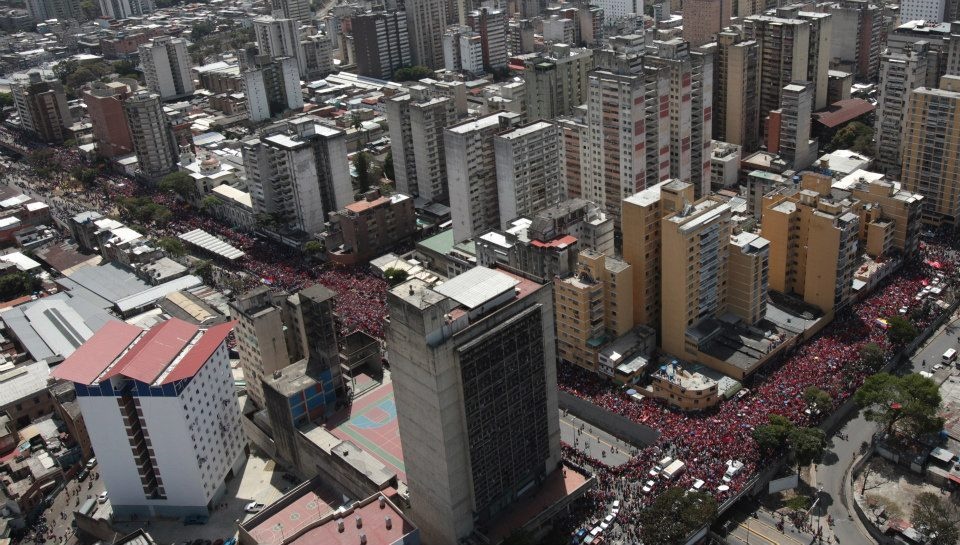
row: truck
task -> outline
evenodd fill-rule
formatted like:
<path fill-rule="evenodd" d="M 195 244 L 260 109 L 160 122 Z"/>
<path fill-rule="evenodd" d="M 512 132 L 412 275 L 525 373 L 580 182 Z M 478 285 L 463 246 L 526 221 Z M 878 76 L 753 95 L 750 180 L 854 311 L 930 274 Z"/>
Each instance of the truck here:
<path fill-rule="evenodd" d="M 684 462 L 679 460 L 675 460 L 667 466 L 662 472 L 663 477 L 665 477 L 668 481 L 673 479 L 682 472 L 685 466 Z"/>

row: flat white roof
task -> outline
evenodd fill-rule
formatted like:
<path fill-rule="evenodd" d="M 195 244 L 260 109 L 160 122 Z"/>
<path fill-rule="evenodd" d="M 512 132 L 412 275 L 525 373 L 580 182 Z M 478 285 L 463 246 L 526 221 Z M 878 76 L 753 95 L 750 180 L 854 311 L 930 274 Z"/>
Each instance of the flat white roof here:
<path fill-rule="evenodd" d="M 476 308 L 514 288 L 520 282 L 514 278 L 499 271 L 483 267 L 476 267 L 445 282 L 433 289 L 438 293 L 456 301 L 470 309 Z"/>
<path fill-rule="evenodd" d="M 231 260 L 239 259 L 245 255 L 242 251 L 201 229 L 196 229 L 179 235 L 179 238 L 196 246 Z"/>
<path fill-rule="evenodd" d="M 0 256 L 0 260 L 6 262 L 15 264 L 20 271 L 27 271 L 40 268 L 41 264 L 20 252 L 13 252 L 5 255 Z"/>

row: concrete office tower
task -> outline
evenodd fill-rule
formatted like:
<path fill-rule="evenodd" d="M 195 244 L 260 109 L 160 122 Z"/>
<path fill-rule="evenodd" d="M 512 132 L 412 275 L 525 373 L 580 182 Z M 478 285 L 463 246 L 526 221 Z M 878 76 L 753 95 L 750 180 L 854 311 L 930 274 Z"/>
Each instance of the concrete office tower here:
<path fill-rule="evenodd" d="M 309 23 L 312 16 L 310 9 L 310 4 L 309 0 L 271 0 L 271 13 L 282 13 L 283 18 L 290 19 L 303 23 Z"/>
<path fill-rule="evenodd" d="M 905 189 L 924 196 L 924 222 L 934 226 L 949 225 L 955 228 L 960 224 L 960 164 L 960 123 L 956 122 L 960 114 L 960 76 L 943 76 L 939 89 L 920 87 L 910 93 L 909 104 L 904 129 L 903 163 L 900 179 Z"/>
<path fill-rule="evenodd" d="M 507 21 L 507 15 L 505 11 L 482 7 L 466 14 L 466 23 L 472 30 L 480 35 L 482 47 L 482 62 L 484 69 L 488 70 L 504 68 L 507 63 L 507 41 L 506 37 Z"/>
<path fill-rule="evenodd" d="M 694 186 L 696 198 L 710 193 L 710 155 L 712 136 L 713 70 L 713 60 L 711 55 L 689 50 L 691 45 L 678 38 L 667 41 L 655 41 L 645 59 L 646 63 L 659 69 L 662 77 L 667 77 L 669 81 L 669 124 L 670 166 L 669 177 L 688 181 Z M 620 195 L 620 200 L 643 187 L 636 187 Z"/>
<path fill-rule="evenodd" d="M 519 8 L 519 12 L 522 17 L 526 19 L 531 19 L 543 14 L 549 3 L 545 0 L 518 0 Z"/>
<path fill-rule="evenodd" d="M 91 122 L 94 140 L 97 145 L 97 154 L 102 157 L 111 158 L 131 153 L 133 149 L 131 135 L 123 109 L 123 102 L 132 92 L 131 88 L 125 83 L 117 81 L 108 83 L 97 82 L 91 83 L 90 88 L 83 91 L 83 98 Z M 129 82 L 136 87 L 136 82 Z"/>
<path fill-rule="evenodd" d="M 661 220 L 662 251 L 661 268 L 661 346 L 664 352 L 685 358 L 695 357 L 701 341 L 698 325 L 702 321 L 716 318 L 727 311 L 729 249 L 729 241 L 732 230 L 730 206 L 720 198 L 708 197 L 692 203 L 685 203 L 681 209 Z"/>
<path fill-rule="evenodd" d="M 306 80 L 309 81 L 321 78 L 333 72 L 334 66 L 332 55 L 332 44 L 328 35 L 319 33 L 303 37 L 300 42 L 300 47 L 303 53 Z"/>
<path fill-rule="evenodd" d="M 900 4 L 900 21 L 905 22 L 921 20 L 934 23 L 942 22 L 947 0 L 903 0 Z"/>
<path fill-rule="evenodd" d="M 760 123 L 758 97 L 759 75 L 759 47 L 757 41 L 744 39 L 742 27 L 728 27 L 718 34 L 714 66 L 713 134 L 715 139 L 741 146 L 744 155 L 760 149 L 759 139 Z"/>
<path fill-rule="evenodd" d="M 735 16 L 741 18 L 741 19 L 749 16 L 761 14 L 768 9 L 776 7 L 776 2 L 769 2 L 766 0 L 735 0 L 734 5 Z"/>
<path fill-rule="evenodd" d="M 138 163 L 137 168 L 139 175 L 150 181 L 154 182 L 178 169 L 179 150 L 175 139 L 171 122 L 164 112 L 160 96 L 145 90 L 140 90 L 123 102 L 123 106 Z"/>
<path fill-rule="evenodd" d="M 304 53 L 301 47 L 299 35 L 298 22 L 288 18 L 278 18 L 271 16 L 260 16 L 252 20 L 255 37 L 259 54 L 267 56 L 272 59 L 280 57 L 291 57 L 296 58 L 300 76 L 306 76 L 306 67 Z"/>
<path fill-rule="evenodd" d="M 447 26 L 448 13 L 447 15 L 448 6 L 445 0 L 408 0 L 405 5 L 412 63 L 433 69 L 437 69 L 443 66 L 442 34 Z"/>
<path fill-rule="evenodd" d="M 885 51 L 881 56 L 879 86 L 875 126 L 875 137 L 877 153 L 876 168 L 889 175 L 896 176 L 900 172 L 903 147 L 906 141 L 904 137 L 905 121 L 910 91 L 925 85 L 929 68 L 929 63 L 934 62 L 926 44 L 916 44 L 900 52 Z"/>
<path fill-rule="evenodd" d="M 257 55 L 252 60 L 242 64 L 244 68 L 242 72 L 247 105 L 248 118 L 255 123 L 269 119 L 289 110 L 302 110 L 304 103 L 300 85 L 299 68 L 296 57 L 278 57 L 272 59 L 265 55 Z"/>
<path fill-rule="evenodd" d="M 794 82 L 784 87 L 781 98 L 779 142 L 779 153 L 791 170 L 803 170 L 813 163 L 817 156 L 818 147 L 816 141 L 810 139 L 812 108 L 812 89 L 809 82 Z"/>
<path fill-rule="evenodd" d="M 353 192 L 349 175 L 345 135 L 343 131 L 320 124 L 316 118 L 308 116 L 282 122 L 263 128 L 258 136 L 244 141 L 242 151 L 255 213 L 271 214 L 287 227 L 310 234 L 323 232 L 326 215 L 353 202 Z"/>
<path fill-rule="evenodd" d="M 521 216 L 530 216 L 565 199 L 563 180 L 561 174 L 561 148 L 560 132 L 557 125 L 541 121 L 532 123 L 495 136 L 494 147 L 499 207 L 500 227 L 507 230 L 511 221 Z"/>
<path fill-rule="evenodd" d="M 770 241 L 769 272 L 769 285 L 771 290 L 797 295 L 826 312 L 832 311 L 847 301 L 850 295 L 858 248 L 859 219 L 845 204 L 804 185 L 830 184 L 830 177 L 805 171 L 802 175 L 801 191 L 790 190 L 765 196 L 762 218 L 763 237 Z"/>
<path fill-rule="evenodd" d="M 443 51 L 444 69 L 453 72 L 459 72 L 463 69 L 463 65 L 460 44 L 460 36 L 473 34 L 469 27 L 457 25 L 454 25 L 447 28 L 444 32 L 442 39 Z M 482 58 L 482 48 L 480 54 Z"/>
<path fill-rule="evenodd" d="M 72 382 L 114 513 L 122 517 L 175 517 L 210 514 L 210 508 L 226 493 L 226 480 L 240 471 L 247 460 L 227 342 L 233 322 L 202 330 L 197 326 L 174 318 L 145 330 L 118 321 L 109 322 L 53 371 L 53 377 Z"/>
<path fill-rule="evenodd" d="M 479 75 L 485 72 L 483 61 L 483 45 L 481 36 L 472 30 L 468 30 L 457 35 L 457 42 L 458 50 L 456 56 L 459 62 L 459 70 L 468 74 Z"/>
<path fill-rule="evenodd" d="M 98 0 L 101 14 L 111 19 L 120 20 L 145 15 L 154 11 L 155 7 L 153 0 Z"/>
<path fill-rule="evenodd" d="M 162 35 L 139 47 L 139 54 L 144 73 L 147 88 L 156 93 L 164 100 L 191 95 L 194 91 L 186 40 Z"/>
<path fill-rule="evenodd" d="M 386 106 L 397 189 L 400 192 L 434 202 L 449 203 L 443 132 L 445 128 L 455 124 L 457 118 L 454 102 L 451 98 L 433 96 L 429 88 L 421 85 L 410 86 L 409 92 L 387 99 Z"/>
<path fill-rule="evenodd" d="M 624 199 L 622 216 L 623 244 L 622 252 L 624 260 L 632 266 L 633 282 L 633 316 L 636 325 L 644 325 L 659 329 L 661 314 L 661 250 L 660 221 L 665 217 L 681 209 L 685 202 L 694 202 L 694 189 L 692 185 L 676 180 L 665 180 Z"/>
<path fill-rule="evenodd" d="M 947 64 L 946 75 L 960 76 L 960 21 L 955 21 L 951 23 L 950 36 L 947 46 L 948 50 L 947 57 Z"/>
<path fill-rule="evenodd" d="M 802 20 L 808 21 L 810 25 L 810 39 L 808 53 L 808 63 L 807 76 L 802 80 L 810 82 L 812 86 L 814 110 L 820 110 L 828 107 L 827 96 L 828 88 L 829 68 L 831 57 L 831 51 L 833 18 L 829 13 L 805 12 L 797 10 L 781 10 L 777 11 L 784 17 L 797 17 Z"/>
<path fill-rule="evenodd" d="M 469 121 L 444 129 L 444 143 L 449 190 L 449 196 L 455 243 L 500 226 L 500 217 L 494 147 L 494 137 L 499 133 L 508 131 L 512 125 L 518 123 L 521 115 L 511 112 L 501 112 Z"/>
<path fill-rule="evenodd" d="M 507 34 L 508 54 L 512 57 L 533 52 L 535 48 L 535 44 L 534 39 L 535 35 L 533 23 L 530 19 L 518 19 L 512 18 L 508 20 Z"/>
<path fill-rule="evenodd" d="M 765 317 L 769 284 L 769 241 L 754 233 L 742 232 L 731 236 L 729 253 L 727 301 L 729 311 L 743 319 L 748 325 L 755 325 Z"/>
<path fill-rule="evenodd" d="M 595 4 L 603 10 L 604 18 L 608 21 L 614 21 L 625 18 L 632 15 L 644 15 L 644 4 L 643 0 L 600 0 Z"/>
<path fill-rule="evenodd" d="M 433 288 L 415 278 L 391 290 L 386 297 L 390 316 L 386 334 L 411 508 L 408 514 L 420 529 L 424 543 L 455 544 L 511 509 L 522 495 L 558 468 L 560 460 L 553 301 L 550 287 L 498 270 L 478 266 Z"/>
<path fill-rule="evenodd" d="M 248 396 L 258 408 L 265 408 L 263 381 L 276 371 L 289 365 L 294 359 L 288 349 L 292 342 L 293 330 L 285 327 L 291 320 L 287 314 L 288 310 L 285 306 L 286 295 L 264 286 L 251 291 L 238 297 L 236 301 L 230 303 L 230 315 L 237 323 L 235 333 L 240 362 L 247 385 Z"/>
<path fill-rule="evenodd" d="M 557 44 L 576 45 L 576 39 L 578 28 L 577 23 L 558 14 L 554 14 L 546 18 L 542 22 L 542 34 L 544 42 L 550 44 Z"/>
<path fill-rule="evenodd" d="M 830 53 L 830 57 L 839 63 L 839 68 L 852 73 L 860 80 L 871 81 L 877 78 L 882 39 L 884 31 L 882 10 L 867 0 L 843 0 L 834 4 L 827 4 L 826 9 L 833 18 Z"/>
<path fill-rule="evenodd" d="M 30 17 L 34 22 L 39 23 L 51 19 L 56 19 L 60 21 L 74 20 L 85 21 L 88 19 L 80 5 L 80 2 L 76 0 L 25 0 L 25 6 Z"/>
<path fill-rule="evenodd" d="M 622 199 L 668 178 L 670 170 L 670 123 L 669 112 L 661 113 L 661 106 L 669 106 L 670 81 L 654 68 L 638 74 L 618 74 L 603 70 L 593 71 L 589 78 L 590 87 L 587 122 L 588 130 L 581 167 L 583 184 L 581 197 L 600 204 L 613 219 L 619 230 Z"/>
<path fill-rule="evenodd" d="M 553 45 L 544 54 L 530 54 L 519 56 L 514 60 L 522 62 L 522 72 L 520 76 L 524 79 L 526 92 L 527 116 L 528 120 L 551 120 L 562 115 L 570 114 L 574 108 L 582 104 L 587 100 L 588 88 L 588 74 L 594 67 L 592 50 L 584 48 L 571 48 L 565 45 Z"/>
<path fill-rule="evenodd" d="M 356 47 L 356 61 L 358 74 L 385 80 L 392 80 L 395 70 L 412 64 L 411 51 L 408 33 L 408 18 L 402 10 L 392 12 L 375 12 L 356 16 L 351 19 L 352 30 Z"/>
<path fill-rule="evenodd" d="M 632 314 L 632 266 L 623 261 L 591 250 L 582 250 L 578 257 L 577 269 L 570 277 L 554 279 L 558 358 L 594 372 L 613 368 L 599 365 L 598 352 L 600 347 L 628 332 L 634 326 Z"/>
<path fill-rule="evenodd" d="M 39 70 L 35 70 L 15 76 L 11 91 L 22 128 L 36 138 L 44 142 L 59 143 L 69 139 L 67 130 L 73 123 L 63 86 L 54 76 L 43 76 Z"/>
<path fill-rule="evenodd" d="M 808 22 L 797 19 L 786 19 L 765 15 L 755 15 L 746 18 L 744 22 L 745 38 L 757 41 L 760 57 L 759 106 L 759 115 L 762 120 L 771 111 L 779 108 L 781 89 L 792 81 L 807 81 L 808 49 L 810 38 L 810 26 Z"/>
<path fill-rule="evenodd" d="M 718 33 L 730 24 L 730 19 L 732 15 L 733 0 L 683 0 L 683 29 L 682 34 L 683 40 L 689 42 L 691 47 L 698 47 L 713 41 Z"/>
<path fill-rule="evenodd" d="M 583 179 L 582 164 L 585 152 L 585 140 L 587 136 L 587 126 L 582 119 L 573 117 L 566 117 L 556 120 L 561 131 L 562 145 L 561 171 L 566 190 L 566 198 L 572 199 L 581 198 Z"/>

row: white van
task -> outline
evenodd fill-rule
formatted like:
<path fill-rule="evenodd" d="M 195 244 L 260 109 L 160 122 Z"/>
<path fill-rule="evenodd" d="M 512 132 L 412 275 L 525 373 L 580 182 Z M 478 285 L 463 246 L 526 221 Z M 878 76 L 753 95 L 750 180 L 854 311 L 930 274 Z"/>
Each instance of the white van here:
<path fill-rule="evenodd" d="M 951 365 L 957 358 L 958 353 L 956 349 L 952 348 L 946 350 L 942 356 L 942 363 L 945 365 Z"/>

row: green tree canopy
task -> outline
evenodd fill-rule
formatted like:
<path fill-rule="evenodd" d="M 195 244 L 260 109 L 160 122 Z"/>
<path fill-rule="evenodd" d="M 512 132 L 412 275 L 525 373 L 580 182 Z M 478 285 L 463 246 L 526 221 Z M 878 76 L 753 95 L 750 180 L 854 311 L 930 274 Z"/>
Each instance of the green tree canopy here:
<path fill-rule="evenodd" d="M 848 149 L 864 155 L 873 156 L 874 152 L 873 147 L 873 140 L 874 130 L 869 126 L 860 122 L 854 121 L 841 128 L 834 136 L 828 146 L 829 151 L 841 149 Z"/>
<path fill-rule="evenodd" d="M 186 254 L 186 249 L 182 241 L 176 238 L 170 237 L 163 237 L 158 240 L 158 246 L 168 254 L 174 257 L 180 257 Z"/>
<path fill-rule="evenodd" d="M 324 249 L 324 244 L 317 240 L 310 240 L 304 244 L 304 250 L 308 255 L 315 256 L 323 253 Z"/>
<path fill-rule="evenodd" d="M 769 453 L 780 451 L 785 447 L 788 438 L 795 427 L 793 423 L 783 416 L 773 414 L 768 416 L 768 423 L 759 425 L 755 427 L 752 434 L 758 445 L 761 450 Z"/>
<path fill-rule="evenodd" d="M 394 81 L 400 82 L 411 81 L 416 81 L 432 75 L 432 71 L 428 68 L 424 66 L 413 66 L 411 67 L 404 67 L 395 71 L 394 76 Z"/>
<path fill-rule="evenodd" d="M 392 181 L 395 180 L 394 159 L 391 149 L 387 154 L 384 162 L 383 171 L 384 176 L 385 176 Z"/>
<path fill-rule="evenodd" d="M 384 270 L 384 277 L 387 281 L 390 287 L 396 286 L 402 283 L 408 279 L 409 273 L 405 270 L 391 267 Z"/>
<path fill-rule="evenodd" d="M 798 469 L 811 464 L 817 461 L 822 457 L 826 447 L 826 438 L 824 433 L 821 429 L 814 427 L 803 427 L 793 429 L 788 438 L 788 442 L 792 456 L 797 464 Z"/>
<path fill-rule="evenodd" d="M 956 503 L 930 492 L 922 492 L 914 499 L 911 523 L 930 538 L 929 545 L 956 545 L 960 540 L 960 506 Z"/>
<path fill-rule="evenodd" d="M 173 193 L 183 198 L 187 199 L 193 196 L 196 192 L 196 184 L 193 178 L 185 172 L 181 171 L 177 171 L 164 176 L 160 181 L 158 186 L 161 190 Z"/>
<path fill-rule="evenodd" d="M 937 415 L 942 401 L 938 385 L 932 380 L 917 374 L 911 374 L 900 377 L 885 373 L 880 373 L 869 377 L 855 394 L 855 402 L 865 410 L 866 419 L 884 424 L 887 433 L 896 429 L 915 436 L 924 433 L 941 431 L 944 420 Z"/>
<path fill-rule="evenodd" d="M 371 185 L 370 176 L 370 160 L 367 154 L 361 151 L 356 154 L 353 161 L 355 173 L 356 187 L 361 194 L 362 194 L 369 190 Z"/>
<path fill-rule="evenodd" d="M 709 494 L 702 492 L 688 492 L 681 488 L 670 488 L 656 498 L 648 508 L 640 512 L 638 520 L 641 526 L 640 533 L 644 545 L 673 545 L 684 542 L 689 535 L 709 522 L 717 515 L 717 501 Z"/>
<path fill-rule="evenodd" d="M 860 354 L 860 358 L 866 368 L 875 371 L 879 370 L 883 365 L 885 357 L 885 353 L 881 347 L 875 343 L 870 342 L 864 345 L 861 349 Z"/>
<path fill-rule="evenodd" d="M 95 181 L 97 177 L 97 170 L 92 168 L 86 168 L 81 166 L 77 166 L 71 170 L 71 175 L 80 183 L 86 186 L 92 185 Z"/>
<path fill-rule="evenodd" d="M 42 282 L 37 278 L 32 276 L 25 272 L 18 271 L 0 275 L 0 300 L 7 301 L 25 295 L 31 294 L 41 288 Z"/>
<path fill-rule="evenodd" d="M 831 408 L 833 399 L 828 393 L 816 387 L 812 386 L 804 390 L 804 399 L 810 408 L 813 410 L 821 412 L 827 411 Z"/>
<path fill-rule="evenodd" d="M 907 344 L 917 337 L 919 333 L 916 327 L 908 320 L 901 316 L 892 316 L 887 319 L 888 328 L 887 331 L 892 342 L 899 344 Z"/>

